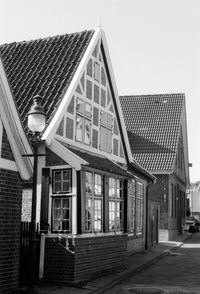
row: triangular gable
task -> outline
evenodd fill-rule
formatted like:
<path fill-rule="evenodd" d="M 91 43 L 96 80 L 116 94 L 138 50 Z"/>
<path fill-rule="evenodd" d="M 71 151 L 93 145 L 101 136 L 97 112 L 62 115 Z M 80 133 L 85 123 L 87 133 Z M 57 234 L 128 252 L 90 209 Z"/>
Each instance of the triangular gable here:
<path fill-rule="evenodd" d="M 22 155 L 32 153 L 32 151 L 29 144 L 20 121 L 12 96 L 8 83 L 4 70 L 1 60 L 0 61 L 0 98 L 1 96 L 0 103 L 0 118 L 5 129 L 8 139 L 10 145 L 15 159 L 16 166 L 22 178 L 26 180 L 29 179 L 32 173 L 32 168 L 30 159 L 26 157 L 26 158 Z"/>
<path fill-rule="evenodd" d="M 58 109 L 43 137 L 51 149 L 51 142 L 54 136 L 60 140 L 69 144 L 77 146 L 101 155 L 103 154 L 114 160 L 125 164 L 132 159 L 126 132 L 113 73 L 104 34 L 101 29 L 97 29 L 92 39 L 89 44 L 87 49 L 67 91 Z"/>

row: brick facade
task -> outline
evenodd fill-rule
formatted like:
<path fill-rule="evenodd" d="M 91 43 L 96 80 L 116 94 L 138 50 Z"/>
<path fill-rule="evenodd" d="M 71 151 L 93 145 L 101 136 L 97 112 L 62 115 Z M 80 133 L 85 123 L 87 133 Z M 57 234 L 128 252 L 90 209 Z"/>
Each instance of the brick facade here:
<path fill-rule="evenodd" d="M 11 149 L 10 144 L 7 137 L 5 130 L 4 128 L 3 130 L 2 141 L 1 156 L 4 159 L 10 160 L 14 161 L 14 158 L 13 153 Z"/>
<path fill-rule="evenodd" d="M 169 174 L 164 174 L 156 175 L 157 179 L 156 184 L 151 186 L 149 192 L 149 199 L 157 203 L 160 207 L 159 234 L 159 241 L 173 240 L 177 235 L 182 234 L 182 229 L 185 218 L 186 206 L 186 194 L 185 192 L 186 188 L 183 180 L 178 177 L 176 173 Z M 176 196 L 174 193 L 175 201 L 175 212 L 172 216 L 171 208 L 172 204 L 172 184 L 175 189 L 176 186 Z"/>
<path fill-rule="evenodd" d="M 12 291 L 18 287 L 19 262 L 20 248 L 20 235 L 21 213 L 22 189 L 22 183 L 18 172 L 11 171 L 0 169 L 0 234 L 0 246 L 1 250 L 0 259 L 0 293 L 12 293 Z"/>
<path fill-rule="evenodd" d="M 44 278 L 46 280 L 54 281 L 62 283 L 80 283 L 88 280 L 94 278 L 94 276 L 116 270 L 126 267 L 127 261 L 127 237 L 126 233 L 121 235 L 86 237 L 82 236 L 67 240 L 63 235 L 60 239 L 57 237 L 45 237 Z"/>
<path fill-rule="evenodd" d="M 157 178 L 156 183 L 156 184 L 150 186 L 149 191 L 149 200 L 154 202 L 160 205 L 160 217 L 159 228 L 162 229 L 167 229 L 168 227 L 168 205 L 169 185 L 169 175 L 165 174 L 156 175 Z"/>

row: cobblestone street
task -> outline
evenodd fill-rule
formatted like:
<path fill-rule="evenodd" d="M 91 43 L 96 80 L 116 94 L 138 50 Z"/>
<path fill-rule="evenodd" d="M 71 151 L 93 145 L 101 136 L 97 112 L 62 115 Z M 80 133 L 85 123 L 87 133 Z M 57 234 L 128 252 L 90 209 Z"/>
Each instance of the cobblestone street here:
<path fill-rule="evenodd" d="M 120 284 L 105 292 L 104 293 L 149 293 L 200 293 L 200 233 L 196 233 L 191 236 L 182 246 L 172 251 L 165 257 L 147 269 L 125 280 Z"/>

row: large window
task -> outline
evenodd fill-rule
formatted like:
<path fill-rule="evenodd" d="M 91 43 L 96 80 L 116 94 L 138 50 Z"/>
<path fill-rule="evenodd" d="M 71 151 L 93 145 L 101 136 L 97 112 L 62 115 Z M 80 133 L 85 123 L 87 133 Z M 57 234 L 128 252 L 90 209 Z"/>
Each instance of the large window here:
<path fill-rule="evenodd" d="M 71 204 L 72 182 L 72 173 L 71 169 L 64 169 L 62 170 L 54 170 L 52 173 L 52 193 L 53 191 L 52 200 L 52 231 L 55 232 L 64 232 L 68 233 L 71 232 Z"/>
<path fill-rule="evenodd" d="M 86 223 L 85 221 L 86 227 L 86 232 L 101 232 L 102 230 L 102 208 L 103 204 L 102 185 L 102 175 L 96 173 L 90 172 L 86 172 Z"/>
<path fill-rule="evenodd" d="M 143 184 L 138 182 L 137 185 L 137 212 L 136 229 L 136 233 L 138 234 L 142 234 L 143 230 L 143 213 L 144 197 L 144 186 Z"/>
<path fill-rule="evenodd" d="M 122 231 L 123 229 L 123 206 L 124 202 L 123 197 L 123 181 L 119 179 L 113 178 L 109 178 L 109 231 Z"/>

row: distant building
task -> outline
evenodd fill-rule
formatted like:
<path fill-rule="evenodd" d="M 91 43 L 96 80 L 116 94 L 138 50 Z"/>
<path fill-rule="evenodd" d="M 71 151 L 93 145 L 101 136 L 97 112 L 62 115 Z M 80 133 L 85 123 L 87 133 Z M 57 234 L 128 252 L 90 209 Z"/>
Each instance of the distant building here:
<path fill-rule="evenodd" d="M 160 205 L 159 219 L 159 240 L 171 240 L 177 235 L 182 233 L 182 227 L 185 219 L 186 207 L 186 192 L 189 187 L 188 141 L 187 136 L 186 111 L 185 98 L 185 94 L 162 94 L 158 95 L 122 96 L 120 98 L 124 117 L 133 156 L 136 162 L 157 178 L 156 184 L 149 187 L 149 200 Z"/>
<path fill-rule="evenodd" d="M 188 196 L 189 202 L 189 207 L 191 216 L 195 217 L 196 218 L 200 221 L 200 181 L 198 181 L 194 183 L 191 183 L 190 188 L 190 192 Z"/>

